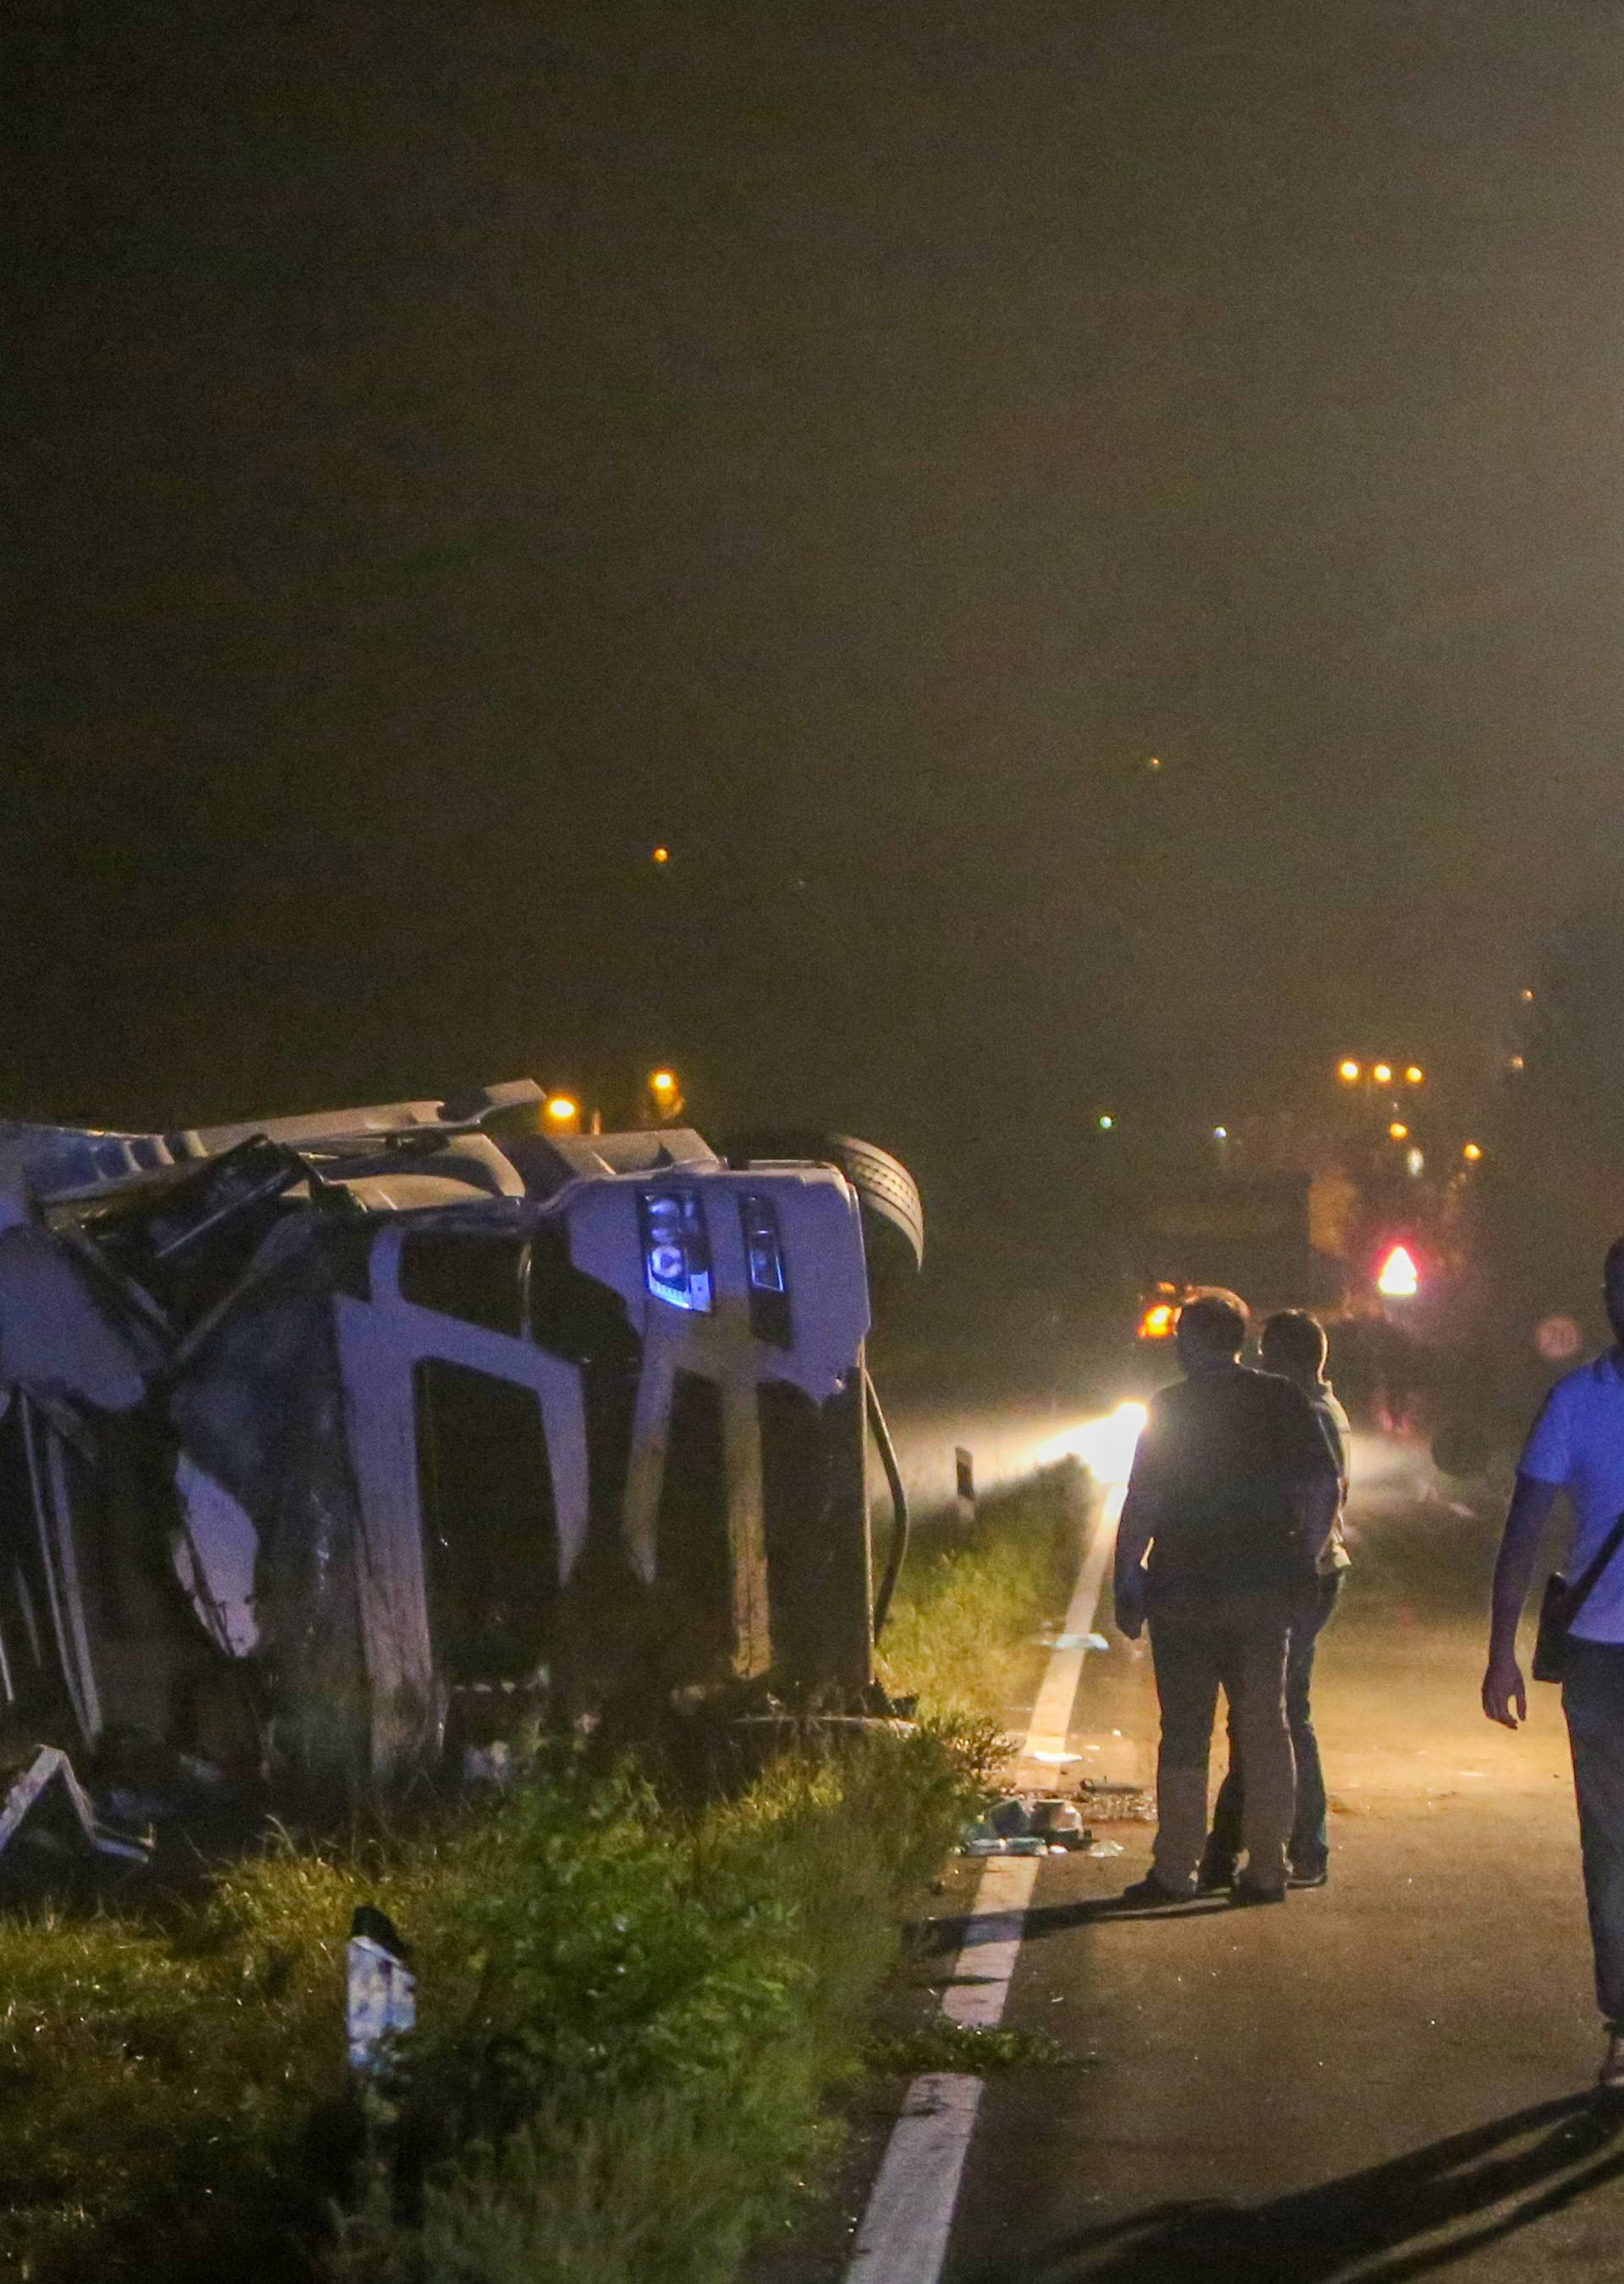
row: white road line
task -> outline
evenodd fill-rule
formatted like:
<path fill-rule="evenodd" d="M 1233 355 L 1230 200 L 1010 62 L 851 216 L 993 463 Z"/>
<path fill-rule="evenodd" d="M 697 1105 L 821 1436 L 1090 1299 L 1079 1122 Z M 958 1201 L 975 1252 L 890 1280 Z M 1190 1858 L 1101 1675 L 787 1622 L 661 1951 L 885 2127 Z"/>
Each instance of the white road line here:
<path fill-rule="evenodd" d="M 1051 1653 L 1022 1749 L 1021 1759 L 1027 1762 L 1041 1753 L 1064 1755 L 1069 1734 L 1072 1713 L 1102 1595 L 1106 1566 L 1110 1562 L 1125 1493 L 1119 1488 L 1108 1492 L 1074 1588 L 1062 1629 L 1062 1644 Z"/>
<path fill-rule="evenodd" d="M 972 2075 L 932 2073 L 911 2082 L 869 2200 L 846 2274 L 847 2284 L 937 2284 L 945 2261 L 955 2207 L 984 2085 Z M 949 2021 L 986 2030 L 1001 2022 L 1018 1959 L 1041 1858 L 994 1857 L 987 1861 L 941 2009 Z M 1020 1756 L 1026 1762 L 1038 1750 L 1063 1752 L 1087 1648 L 1081 1642 L 1052 1651 Z M 1113 1490 L 1102 1508 L 1067 1610 L 1063 1634 L 1068 1639 L 1093 1632 L 1123 1496 Z"/>
<path fill-rule="evenodd" d="M 963 1945 L 955 1962 L 954 1978 L 944 1993 L 941 2012 L 964 2028 L 995 2029 L 1001 2020 L 1023 1937 L 1025 1913 L 1030 1903 L 1041 1859 L 1031 1858 L 993 1858 L 985 1865 Z"/>
<path fill-rule="evenodd" d="M 871 2284 L 937 2284 L 945 2259 L 955 2203 L 983 2087 L 983 2080 L 968 2075 L 933 2074 L 916 2078 L 910 2086 L 867 2207 L 847 2276 Z"/>

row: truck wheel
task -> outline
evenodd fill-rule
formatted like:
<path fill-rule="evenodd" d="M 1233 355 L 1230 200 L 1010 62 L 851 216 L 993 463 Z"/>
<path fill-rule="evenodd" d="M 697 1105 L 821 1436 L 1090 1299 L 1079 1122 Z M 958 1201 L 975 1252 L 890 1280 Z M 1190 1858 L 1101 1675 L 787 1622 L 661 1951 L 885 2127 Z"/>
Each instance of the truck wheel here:
<path fill-rule="evenodd" d="M 888 1242 L 901 1238 L 917 1270 L 923 1263 L 924 1217 L 919 1191 L 907 1168 L 889 1152 L 857 1137 L 824 1131 L 787 1129 L 754 1130 L 724 1144 L 722 1154 L 729 1165 L 740 1169 L 764 1161 L 789 1159 L 831 1164 L 841 1171 L 860 1199 L 867 1226 L 885 1231 Z"/>

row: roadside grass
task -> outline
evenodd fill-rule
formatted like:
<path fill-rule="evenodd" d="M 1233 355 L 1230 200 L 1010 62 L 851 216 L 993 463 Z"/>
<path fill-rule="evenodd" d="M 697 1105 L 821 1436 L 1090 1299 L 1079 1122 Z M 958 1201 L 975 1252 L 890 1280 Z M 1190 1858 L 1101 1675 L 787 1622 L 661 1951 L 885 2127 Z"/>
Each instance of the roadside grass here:
<path fill-rule="evenodd" d="M 982 1501 L 973 1537 L 964 1540 L 948 1521 L 925 1522 L 910 1551 L 881 1647 L 880 1668 L 895 1693 L 917 1695 L 921 1712 L 930 1717 L 956 1712 L 1000 1723 L 1024 1694 L 1042 1663 L 1040 1630 L 1066 1607 L 1077 1558 L 1076 1479 L 1068 1469 L 1057 1469 L 1019 1489 Z"/>
<path fill-rule="evenodd" d="M 1005 2026 L 983 2028 L 956 2023 L 939 2013 L 910 2030 L 871 2036 L 863 2054 L 868 2067 L 878 2073 L 910 2079 L 924 2073 L 951 2072 L 983 2077 L 1000 2071 L 1071 2066 L 1076 2058 L 1060 2041 L 1043 2030 Z"/>
<path fill-rule="evenodd" d="M 1035 1669 L 1036 1633 L 1066 1585 L 1074 1534 L 1064 1485 L 1051 1482 L 988 1506 L 973 1547 L 919 1541 L 886 1647 L 888 1678 L 922 1698 L 918 1728 L 854 1733 L 785 1754 L 727 1797 L 697 1809 L 664 1796 L 637 1770 L 548 1749 L 503 1797 L 343 1850 L 277 1842 L 222 1873 L 201 1899 L 166 1908 L 0 1917 L 0 2272 L 43 2284 L 727 2284 L 747 2247 L 783 2218 L 834 2138 L 828 2097 L 863 2068 L 876 1998 L 897 1962 L 902 1921 L 990 1781 L 999 1750 L 996 1717 Z M 392 2098 L 394 2167 L 380 2166 L 343 2066 L 343 1953 L 351 1911 L 362 1900 L 386 1909 L 414 1945 L 420 2022 Z"/>

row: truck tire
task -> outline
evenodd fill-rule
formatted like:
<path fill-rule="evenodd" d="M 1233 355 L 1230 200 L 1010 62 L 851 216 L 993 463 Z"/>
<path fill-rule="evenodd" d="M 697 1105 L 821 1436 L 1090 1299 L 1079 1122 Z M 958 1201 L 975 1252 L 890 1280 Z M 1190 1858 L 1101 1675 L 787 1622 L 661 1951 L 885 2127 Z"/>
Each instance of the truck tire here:
<path fill-rule="evenodd" d="M 922 1265 L 924 1248 L 924 1214 L 918 1188 L 906 1168 L 894 1154 L 860 1138 L 825 1131 L 785 1129 L 755 1130 L 726 1143 L 722 1154 L 729 1165 L 741 1169 L 759 1162 L 790 1159 L 832 1164 L 842 1173 L 858 1195 L 866 1220 L 901 1238 L 917 1269 Z"/>

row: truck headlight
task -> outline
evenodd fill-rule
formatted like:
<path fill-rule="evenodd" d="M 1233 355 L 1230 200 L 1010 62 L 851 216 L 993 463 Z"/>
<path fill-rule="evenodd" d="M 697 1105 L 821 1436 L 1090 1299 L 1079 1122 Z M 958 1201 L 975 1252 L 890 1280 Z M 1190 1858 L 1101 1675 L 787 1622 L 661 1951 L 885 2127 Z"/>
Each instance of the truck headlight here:
<path fill-rule="evenodd" d="M 639 1204 L 647 1287 L 652 1295 L 675 1307 L 709 1313 L 713 1305 L 713 1284 L 708 1239 L 700 1200 L 691 1190 L 641 1193 Z"/>

